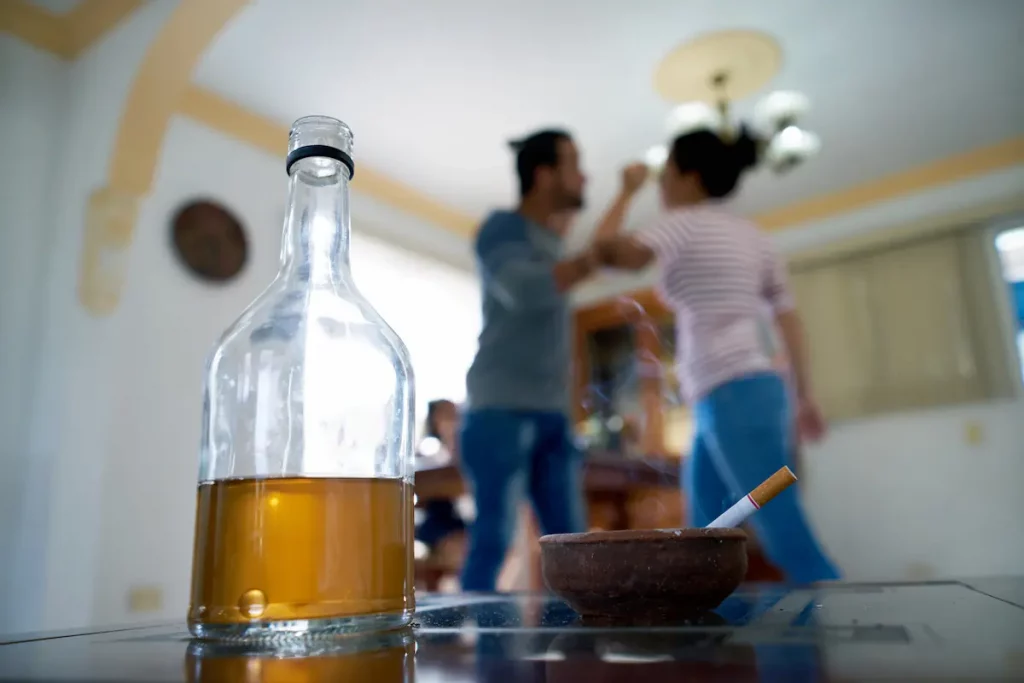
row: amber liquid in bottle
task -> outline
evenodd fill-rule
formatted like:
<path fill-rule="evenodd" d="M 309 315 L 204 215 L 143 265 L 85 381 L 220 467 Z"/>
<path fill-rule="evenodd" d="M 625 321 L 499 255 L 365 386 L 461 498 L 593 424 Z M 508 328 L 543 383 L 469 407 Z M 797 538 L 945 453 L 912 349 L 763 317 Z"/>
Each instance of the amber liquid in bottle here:
<path fill-rule="evenodd" d="M 288 478 L 230 479 L 203 483 L 198 487 L 195 541 L 189 621 L 206 624 L 227 624 L 333 618 L 401 612 L 414 609 L 413 564 L 412 486 L 399 479 L 292 477 Z"/>

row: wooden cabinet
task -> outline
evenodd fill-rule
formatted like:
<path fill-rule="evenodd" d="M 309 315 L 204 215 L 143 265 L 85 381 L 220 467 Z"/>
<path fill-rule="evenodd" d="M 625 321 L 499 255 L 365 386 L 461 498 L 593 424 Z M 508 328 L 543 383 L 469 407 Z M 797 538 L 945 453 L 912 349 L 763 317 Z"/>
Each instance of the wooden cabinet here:
<path fill-rule="evenodd" d="M 579 432 L 589 446 L 629 457 L 645 457 L 649 456 L 678 457 L 689 445 L 691 433 L 689 411 L 681 401 L 674 368 L 675 329 L 672 315 L 649 289 L 579 309 L 575 316 L 575 416 Z"/>
<path fill-rule="evenodd" d="M 680 402 L 673 369 L 674 329 L 672 315 L 649 290 L 620 297 L 578 310 L 575 317 L 575 416 L 578 433 L 588 448 L 627 460 L 656 460 L 678 469 L 679 457 L 689 444 L 686 426 L 689 422 L 689 412 Z M 629 528 L 661 528 L 684 524 L 684 502 L 679 488 L 636 486 L 617 503 L 616 510 L 628 510 Z M 609 529 L 626 527 L 620 519 L 604 518 L 600 506 L 592 506 L 592 527 Z"/>
<path fill-rule="evenodd" d="M 693 436 L 692 414 L 681 398 L 675 369 L 676 333 L 673 314 L 658 299 L 653 290 L 642 290 L 579 309 L 575 315 L 575 416 L 578 432 L 590 446 L 626 459 L 680 459 L 690 448 Z M 630 528 L 661 528 L 687 524 L 684 499 L 680 491 L 638 486 L 629 491 L 625 504 Z M 755 538 L 750 536 L 748 580 L 763 581 L 781 580 L 781 575 L 764 557 Z M 622 522 L 596 514 L 592 511 L 592 524 L 606 528 L 619 528 Z"/>

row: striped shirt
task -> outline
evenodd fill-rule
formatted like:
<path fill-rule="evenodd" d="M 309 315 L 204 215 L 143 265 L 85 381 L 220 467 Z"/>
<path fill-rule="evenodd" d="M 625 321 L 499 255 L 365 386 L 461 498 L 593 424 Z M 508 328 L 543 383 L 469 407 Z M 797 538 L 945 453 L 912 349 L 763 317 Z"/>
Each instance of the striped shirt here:
<path fill-rule="evenodd" d="M 773 360 L 763 342 L 763 325 L 773 315 L 792 310 L 794 303 L 787 285 L 786 268 L 767 237 L 755 224 L 714 207 L 689 207 L 668 212 L 652 228 L 635 234 L 638 240 L 652 249 L 655 255 L 658 274 L 657 293 L 676 315 L 677 352 L 676 369 L 685 398 L 692 403 L 725 382 L 754 373 L 773 371 Z"/>

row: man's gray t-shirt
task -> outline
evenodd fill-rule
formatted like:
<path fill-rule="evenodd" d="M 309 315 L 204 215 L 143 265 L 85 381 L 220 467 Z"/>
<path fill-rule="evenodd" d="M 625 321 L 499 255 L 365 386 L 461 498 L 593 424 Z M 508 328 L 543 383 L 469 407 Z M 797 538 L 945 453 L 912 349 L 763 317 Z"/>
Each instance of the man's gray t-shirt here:
<path fill-rule="evenodd" d="M 556 285 L 553 268 L 561 256 L 562 240 L 556 234 L 515 212 L 498 211 L 491 214 L 481 227 L 475 239 L 475 251 L 482 284 L 483 324 L 478 351 L 466 378 L 469 409 L 506 409 L 566 413 L 569 407 L 571 364 L 568 298 Z"/>

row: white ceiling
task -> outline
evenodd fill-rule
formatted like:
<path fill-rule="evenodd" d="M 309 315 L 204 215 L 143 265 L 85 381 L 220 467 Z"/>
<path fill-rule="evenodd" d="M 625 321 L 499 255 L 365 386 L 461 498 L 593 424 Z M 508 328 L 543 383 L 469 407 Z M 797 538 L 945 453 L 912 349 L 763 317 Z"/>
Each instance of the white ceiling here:
<path fill-rule="evenodd" d="M 81 0 L 28 0 L 30 4 L 43 8 L 55 14 L 64 14 L 68 13 L 81 3 Z"/>
<path fill-rule="evenodd" d="M 540 126 L 563 125 L 575 131 L 591 181 L 588 196 L 591 211 L 599 210 L 615 188 L 619 167 L 662 140 L 668 105 L 653 92 L 652 79 L 658 61 L 677 44 L 706 31 L 749 27 L 774 34 L 784 49 L 784 67 L 767 89 L 798 89 L 810 96 L 813 108 L 805 123 L 822 137 L 823 151 L 816 159 L 783 178 L 760 173 L 748 181 L 737 204 L 743 211 L 761 211 L 1024 133 L 1024 0 L 795 0 L 714 2 L 710 0 L 516 0 L 433 0 L 424 3 L 405 0 L 256 0 L 226 28 L 211 47 L 195 75 L 198 83 L 284 123 L 311 112 L 342 117 L 355 130 L 357 159 L 468 213 L 477 214 L 513 200 L 514 186 L 506 140 Z M 653 192 L 648 192 L 640 218 L 654 210 Z M 755 98 L 738 103 L 738 113 L 749 112 Z"/>

